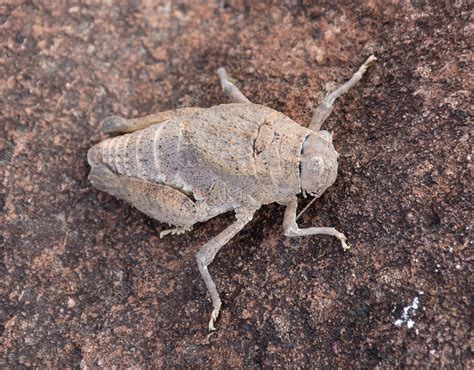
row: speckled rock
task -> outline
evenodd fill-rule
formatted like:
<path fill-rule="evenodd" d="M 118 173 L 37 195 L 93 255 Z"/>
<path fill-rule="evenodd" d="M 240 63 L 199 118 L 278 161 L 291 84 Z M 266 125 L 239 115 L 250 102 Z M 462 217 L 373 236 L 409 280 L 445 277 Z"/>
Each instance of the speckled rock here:
<path fill-rule="evenodd" d="M 0 367 L 160 367 L 168 365 L 239 367 L 275 366 L 388 367 L 424 366 L 458 368 L 473 367 L 469 317 L 472 313 L 472 268 L 468 256 L 472 203 L 469 187 L 471 94 L 467 71 L 472 58 L 468 42 L 472 10 L 467 1 L 442 2 L 373 0 L 361 2 L 323 1 L 317 6 L 308 1 L 287 1 L 279 6 L 250 1 L 85 1 L 80 3 L 8 0 L 0 5 L 0 253 Z M 210 268 L 225 302 L 216 333 L 206 332 L 211 305 L 195 264 L 194 255 L 201 245 L 232 221 L 232 215 L 220 216 L 184 235 L 158 239 L 163 226 L 122 202 L 93 189 L 87 181 L 86 151 L 102 138 L 97 123 L 110 113 L 131 117 L 184 106 L 210 106 L 226 101 L 218 84 L 215 68 L 224 65 L 250 100 L 276 108 L 302 124 L 309 121 L 313 107 L 322 96 L 349 77 L 372 52 L 380 59 L 357 87 L 339 101 L 325 127 L 334 132 L 335 145 L 340 154 L 340 173 L 336 182 L 301 219 L 301 225 L 334 226 L 346 233 L 353 248 L 345 254 L 333 237 L 289 239 L 282 235 L 283 208 L 275 204 L 262 208 L 248 226 L 223 249 Z"/>

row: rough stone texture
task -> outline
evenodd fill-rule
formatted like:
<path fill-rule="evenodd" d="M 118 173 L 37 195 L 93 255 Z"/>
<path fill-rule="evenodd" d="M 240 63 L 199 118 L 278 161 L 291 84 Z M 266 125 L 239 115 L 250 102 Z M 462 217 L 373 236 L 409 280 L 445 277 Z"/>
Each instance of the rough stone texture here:
<path fill-rule="evenodd" d="M 472 368 L 472 262 L 469 232 L 472 197 L 469 191 L 470 129 L 472 80 L 467 72 L 472 59 L 468 41 L 472 34 L 470 2 L 386 1 L 288 1 L 279 6 L 253 1 L 109 1 L 59 2 L 6 0 L 0 6 L 0 150 L 1 158 L 0 367 L 191 366 L 316 366 L 363 367 L 420 366 Z M 341 155 L 339 179 L 301 219 L 303 225 L 335 226 L 347 234 L 353 249 L 345 254 L 333 237 L 286 238 L 282 234 L 283 207 L 270 204 L 257 213 L 255 219 L 219 254 L 211 269 L 225 302 L 217 333 L 207 334 L 206 327 L 211 307 L 193 257 L 200 246 L 232 220 L 232 215 L 222 215 L 185 235 L 158 239 L 163 226 L 114 198 L 93 189 L 87 180 L 86 150 L 102 138 L 97 123 L 110 113 L 131 117 L 183 106 L 209 106 L 225 102 L 214 69 L 224 65 L 249 99 L 278 109 L 303 124 L 310 119 L 313 105 L 327 92 L 349 77 L 371 52 L 380 59 L 358 87 L 342 98 L 325 126 L 334 132 L 336 146 Z M 419 308 L 409 312 L 414 327 L 394 325 L 417 296 Z"/>

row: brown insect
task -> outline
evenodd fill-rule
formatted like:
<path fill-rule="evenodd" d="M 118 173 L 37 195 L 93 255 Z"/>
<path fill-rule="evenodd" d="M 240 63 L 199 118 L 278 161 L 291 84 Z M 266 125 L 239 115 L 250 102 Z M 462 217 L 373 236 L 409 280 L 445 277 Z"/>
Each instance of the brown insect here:
<path fill-rule="evenodd" d="M 228 78 L 223 67 L 217 70 L 223 90 L 233 103 L 207 108 L 183 108 L 134 119 L 126 119 L 115 116 L 104 119 L 101 128 L 104 133 L 123 134 L 103 141 L 93 146 L 88 153 L 88 161 L 91 167 L 89 178 L 93 186 L 128 202 L 152 218 L 176 227 L 162 232 L 160 236 L 183 233 L 199 222 L 203 222 L 228 211 L 235 211 L 236 221 L 206 243 L 196 255 L 199 270 L 210 293 L 213 305 L 209 329 L 214 330 L 214 323 L 219 314 L 221 303 L 217 289 L 207 269 L 218 251 L 250 221 L 255 213 L 262 205 L 276 202 L 286 206 L 283 223 L 284 235 L 291 237 L 324 234 L 338 237 L 344 249 L 348 249 L 345 236 L 332 227 L 313 227 L 300 229 L 296 223 L 297 193 L 309 194 L 317 198 L 336 180 L 338 152 L 333 147 L 331 133 L 319 129 L 333 109 L 333 102 L 358 82 L 370 64 L 377 60 L 371 55 L 350 80 L 325 97 L 315 112 L 308 128 L 302 127 L 283 114 L 264 106 L 251 103 Z"/>

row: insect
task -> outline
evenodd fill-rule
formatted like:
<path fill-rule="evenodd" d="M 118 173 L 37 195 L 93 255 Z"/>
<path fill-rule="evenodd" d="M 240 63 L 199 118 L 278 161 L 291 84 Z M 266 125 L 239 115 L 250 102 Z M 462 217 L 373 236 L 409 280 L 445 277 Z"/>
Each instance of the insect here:
<path fill-rule="evenodd" d="M 377 60 L 371 55 L 351 79 L 325 97 L 315 111 L 308 128 L 299 125 L 283 114 L 265 106 L 251 103 L 229 79 L 223 67 L 217 70 L 222 89 L 233 103 L 206 108 L 182 108 L 133 119 L 114 116 L 104 119 L 101 124 L 101 132 L 119 135 L 97 143 L 88 152 L 88 161 L 91 167 L 89 178 L 94 187 L 126 201 L 150 217 L 173 226 L 172 229 L 161 232 L 160 236 L 183 233 L 191 229 L 193 225 L 229 211 L 235 211 L 236 220 L 203 246 L 196 255 L 197 265 L 212 299 L 213 309 L 209 323 L 209 330 L 215 330 L 214 324 L 221 310 L 221 298 L 207 268 L 219 250 L 252 220 L 254 213 L 263 205 L 276 202 L 286 207 L 283 224 L 284 235 L 291 237 L 324 234 L 338 238 L 344 249 L 348 249 L 345 235 L 331 227 L 319 227 L 299 228 L 296 222 L 297 194 L 308 194 L 317 198 L 334 183 L 337 175 L 337 153 L 333 146 L 331 133 L 319 129 L 332 110 L 334 101 L 357 83 L 370 65 Z"/>

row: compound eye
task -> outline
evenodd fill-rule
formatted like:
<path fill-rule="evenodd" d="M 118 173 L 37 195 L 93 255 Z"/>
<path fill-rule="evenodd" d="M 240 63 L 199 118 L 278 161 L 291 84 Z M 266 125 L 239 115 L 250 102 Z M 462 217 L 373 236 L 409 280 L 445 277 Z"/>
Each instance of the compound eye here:
<path fill-rule="evenodd" d="M 318 132 L 318 133 L 325 141 L 332 142 L 332 134 L 330 132 L 323 130 L 321 131 Z"/>

